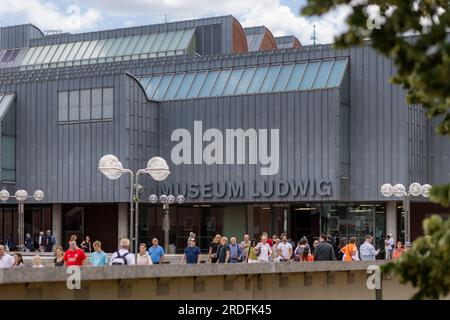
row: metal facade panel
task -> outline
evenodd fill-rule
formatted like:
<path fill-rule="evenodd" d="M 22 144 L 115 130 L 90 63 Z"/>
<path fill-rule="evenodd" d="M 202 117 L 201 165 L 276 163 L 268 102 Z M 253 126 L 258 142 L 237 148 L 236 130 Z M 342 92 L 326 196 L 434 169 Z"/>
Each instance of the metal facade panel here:
<path fill-rule="evenodd" d="M 248 66 L 283 61 L 297 61 L 349 56 L 350 144 L 350 176 L 348 198 L 343 184 L 334 178 L 333 193 L 337 200 L 366 201 L 386 201 L 379 193 L 379 186 L 385 182 L 406 184 L 415 179 L 431 184 L 448 181 L 450 146 L 449 139 L 435 136 L 433 123 L 429 123 L 420 108 L 408 109 L 403 89 L 388 82 L 394 71 L 392 61 L 376 54 L 368 47 L 337 50 L 318 46 L 301 49 L 231 56 L 207 57 L 192 59 L 160 59 L 133 64 L 125 62 L 93 67 L 59 69 L 47 72 L 31 71 L 15 75 L 1 74 L 0 92 L 17 92 L 17 186 L 30 191 L 41 187 L 47 195 L 45 202 L 107 202 L 128 201 L 128 179 L 123 177 L 114 183 L 101 176 L 96 167 L 99 159 L 105 153 L 115 153 L 127 167 L 131 161 L 134 170 L 144 166 L 150 156 L 161 154 L 170 160 L 170 134 L 172 129 L 185 127 L 192 131 L 194 120 L 201 119 L 211 128 L 267 128 L 281 125 L 281 148 L 286 151 L 280 159 L 282 169 L 277 177 L 260 176 L 258 165 L 191 165 L 176 169 L 170 179 L 185 181 L 225 181 L 242 179 L 261 183 L 278 179 L 338 176 L 336 137 L 339 131 L 338 110 L 339 95 L 333 90 L 249 95 L 165 102 L 160 105 L 148 101 L 137 83 L 124 74 L 124 70 L 137 74 L 197 70 L 208 68 Z M 57 90 L 94 88 L 114 85 L 114 121 L 73 125 L 57 125 Z M 156 184 L 145 176 L 145 186 L 155 191 Z M 309 195 L 302 200 L 318 199 Z M 275 196 L 269 200 L 279 201 Z"/>

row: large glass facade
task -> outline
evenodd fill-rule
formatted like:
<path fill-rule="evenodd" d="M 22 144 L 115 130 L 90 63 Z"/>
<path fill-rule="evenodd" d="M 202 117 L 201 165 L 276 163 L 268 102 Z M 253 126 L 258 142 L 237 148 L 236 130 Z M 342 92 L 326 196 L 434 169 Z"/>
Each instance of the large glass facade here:
<path fill-rule="evenodd" d="M 382 240 L 386 236 L 385 221 L 385 209 L 384 205 L 380 204 L 341 203 L 321 203 L 321 233 L 325 233 L 331 235 L 337 244 L 341 239 L 347 244 L 349 237 L 356 237 L 358 245 L 363 243 L 366 235 L 372 235 L 375 239 L 375 246 L 382 249 Z"/>
<path fill-rule="evenodd" d="M 291 63 L 253 67 L 190 72 L 186 73 L 145 75 L 146 76 L 137 76 L 149 99 L 158 100 L 186 99 L 213 96 L 222 96 L 276 92 L 330 88 L 339 87 L 346 69 L 347 58 L 296 63 Z"/>
<path fill-rule="evenodd" d="M 40 231 L 52 230 L 52 211 L 50 206 L 37 206 L 25 205 L 24 210 L 24 230 L 25 234 L 29 233 L 33 240 L 35 249 L 38 247 L 37 242 Z M 18 217 L 17 206 L 5 206 L 0 208 L 0 244 L 5 244 L 11 235 L 15 245 L 17 246 L 19 238 L 18 237 Z"/>
<path fill-rule="evenodd" d="M 5 182 L 16 182 L 16 111 L 14 103 L 15 99 L 15 94 L 8 94 L 4 95 L 0 94 L 0 143 L 1 147 L 0 152 L 0 181 Z"/>

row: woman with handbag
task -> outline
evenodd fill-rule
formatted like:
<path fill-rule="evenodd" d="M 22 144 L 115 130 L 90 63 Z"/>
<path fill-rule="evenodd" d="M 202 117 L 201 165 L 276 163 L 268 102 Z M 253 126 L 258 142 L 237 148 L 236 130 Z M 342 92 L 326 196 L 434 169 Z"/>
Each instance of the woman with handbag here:
<path fill-rule="evenodd" d="M 220 244 L 221 239 L 221 235 L 217 233 L 213 240 L 210 244 L 209 253 L 208 252 L 209 262 L 212 263 L 217 263 L 218 257 L 218 251 Z"/>

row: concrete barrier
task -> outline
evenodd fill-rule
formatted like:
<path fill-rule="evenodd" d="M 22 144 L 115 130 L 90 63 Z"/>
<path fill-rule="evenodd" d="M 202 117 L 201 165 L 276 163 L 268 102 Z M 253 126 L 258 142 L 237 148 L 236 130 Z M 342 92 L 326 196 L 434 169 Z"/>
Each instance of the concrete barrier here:
<path fill-rule="evenodd" d="M 373 300 L 377 298 L 390 299 L 409 299 L 415 292 L 410 286 L 400 284 L 396 279 L 382 279 L 382 290 L 370 290 L 367 286 L 367 266 L 374 264 L 380 265 L 382 261 L 372 262 L 338 262 L 308 262 L 249 264 L 216 264 L 182 265 L 174 264 L 147 266 L 81 267 L 81 289 L 68 290 L 66 283 L 69 276 L 66 267 L 37 269 L 26 268 L 20 269 L 0 269 L 0 299 L 175 299 L 179 300 L 188 299 L 265 299 L 269 300 L 280 299 L 362 299 Z"/>

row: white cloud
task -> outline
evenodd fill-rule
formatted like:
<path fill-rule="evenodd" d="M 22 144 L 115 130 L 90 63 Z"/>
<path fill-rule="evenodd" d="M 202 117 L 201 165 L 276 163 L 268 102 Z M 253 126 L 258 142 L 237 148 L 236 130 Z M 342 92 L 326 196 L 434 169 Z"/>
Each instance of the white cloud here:
<path fill-rule="evenodd" d="M 82 12 L 78 6 L 74 5 L 68 6 L 65 12 L 61 10 L 54 4 L 48 1 L 36 0 L 0 0 L 0 20 L 15 24 L 20 23 L 33 23 L 43 30 L 52 30 L 77 31 L 95 27 L 101 19 L 101 15 L 98 10 L 92 8 Z"/>

